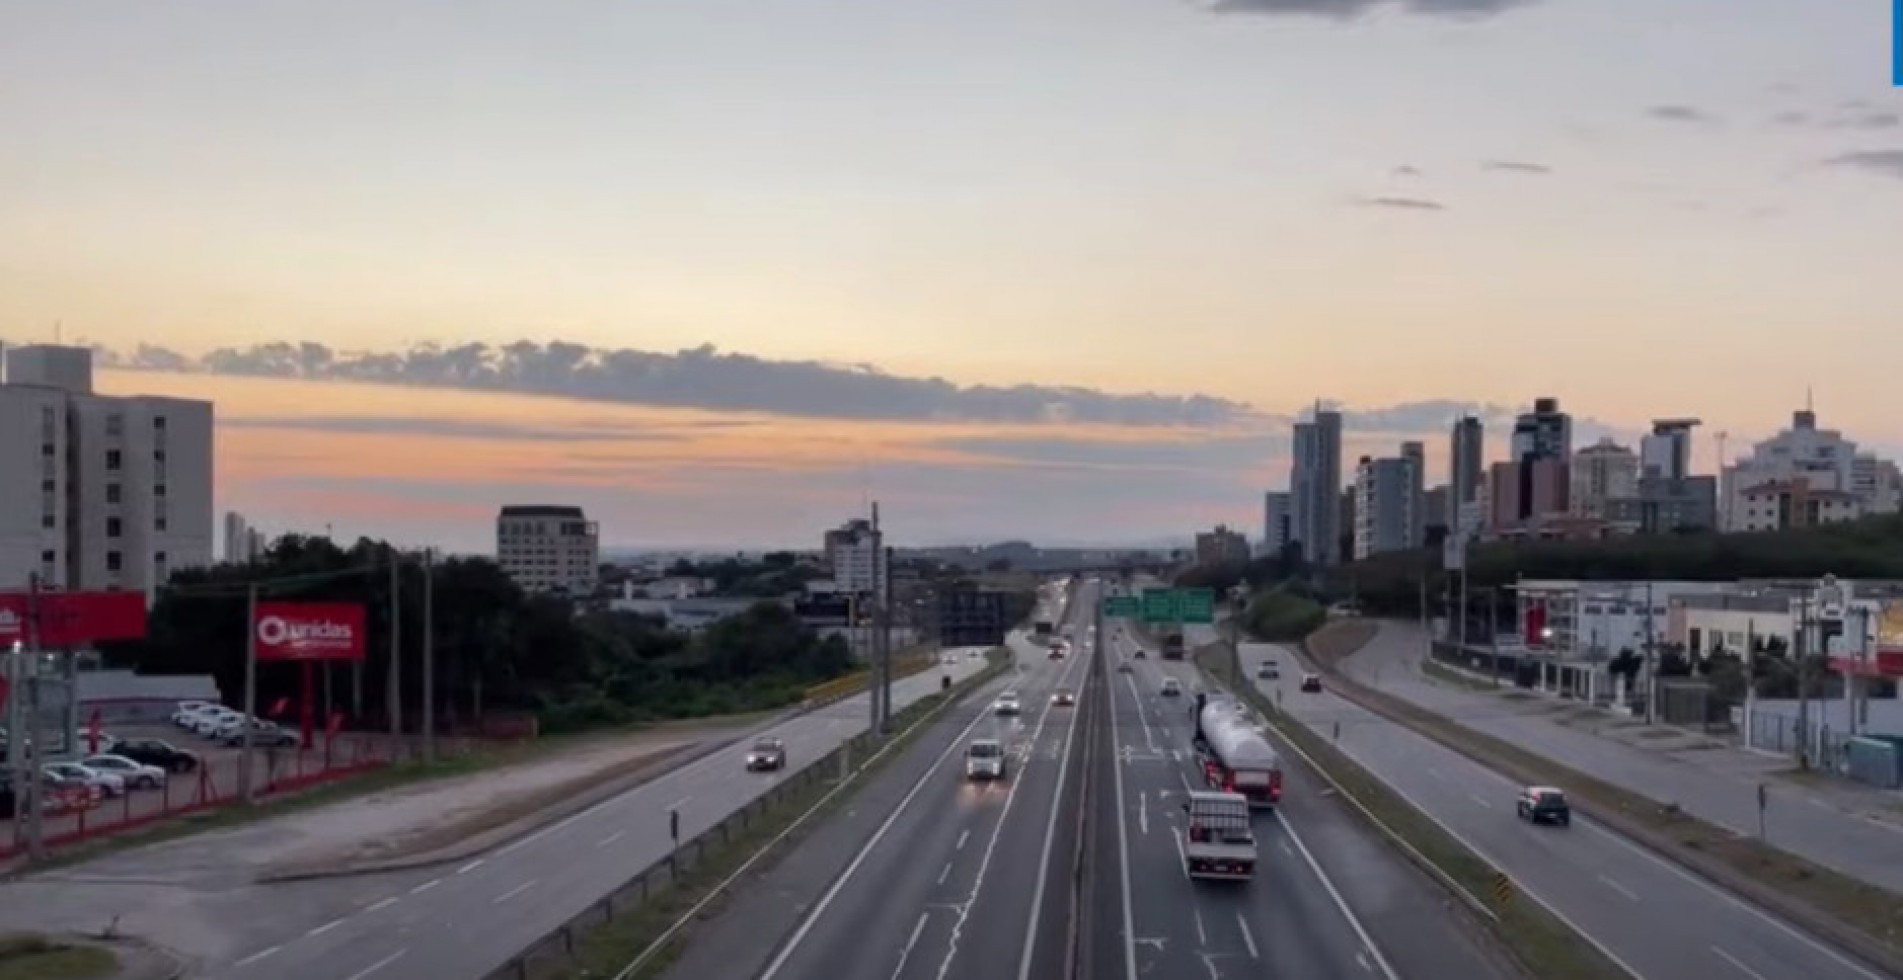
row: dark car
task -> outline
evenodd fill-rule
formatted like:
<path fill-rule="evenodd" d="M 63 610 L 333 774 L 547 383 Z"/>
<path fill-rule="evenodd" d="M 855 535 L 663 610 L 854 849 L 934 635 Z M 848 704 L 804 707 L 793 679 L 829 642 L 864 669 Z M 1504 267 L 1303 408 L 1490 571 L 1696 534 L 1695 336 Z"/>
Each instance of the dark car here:
<path fill-rule="evenodd" d="M 1517 812 L 1519 817 L 1534 823 L 1551 822 L 1563 826 L 1570 824 L 1570 806 L 1563 792 L 1557 788 L 1531 785 L 1523 790 L 1518 801 Z"/>
<path fill-rule="evenodd" d="M 199 757 L 190 751 L 177 748 L 165 741 L 157 739 L 128 739 L 115 741 L 112 752 L 142 764 L 155 766 L 171 773 L 182 773 L 194 771 L 200 763 Z"/>
<path fill-rule="evenodd" d="M 1320 676 L 1316 674 L 1305 674 L 1302 678 L 1300 684 L 1300 691 L 1307 693 L 1318 693 L 1322 691 L 1322 682 Z"/>
<path fill-rule="evenodd" d="M 1133 666 L 1127 661 L 1120 662 L 1117 669 L 1119 673 L 1123 673 L 1127 674 L 1133 672 Z"/>
<path fill-rule="evenodd" d="M 1147 654 L 1144 648 L 1139 647 L 1134 651 L 1133 655 L 1135 659 L 1147 659 Z"/>
<path fill-rule="evenodd" d="M 775 737 L 763 737 L 755 741 L 747 756 L 747 771 L 774 771 L 782 769 L 786 763 L 786 751 L 782 740 Z"/>

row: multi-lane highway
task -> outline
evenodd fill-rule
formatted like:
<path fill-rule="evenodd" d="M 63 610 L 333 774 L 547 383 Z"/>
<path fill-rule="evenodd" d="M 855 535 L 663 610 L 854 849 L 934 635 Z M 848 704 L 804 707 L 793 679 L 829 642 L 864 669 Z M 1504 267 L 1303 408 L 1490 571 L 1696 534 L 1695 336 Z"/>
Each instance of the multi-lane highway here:
<path fill-rule="evenodd" d="M 1636 978 L 1652 980 L 1880 980 L 1878 974 L 1590 820 L 1576 817 L 1570 827 L 1532 826 L 1517 819 L 1514 806 L 1518 788 L 1503 777 L 1426 738 L 1329 693 L 1300 693 L 1298 660 L 1292 650 L 1264 644 L 1244 644 L 1242 663 L 1253 677 L 1264 658 L 1279 660 L 1280 678 L 1255 682 L 1294 719 L 1336 742 L 1344 752 L 1467 843 L 1469 847 L 1512 876 L 1521 894 L 1543 902 L 1591 939 Z"/>

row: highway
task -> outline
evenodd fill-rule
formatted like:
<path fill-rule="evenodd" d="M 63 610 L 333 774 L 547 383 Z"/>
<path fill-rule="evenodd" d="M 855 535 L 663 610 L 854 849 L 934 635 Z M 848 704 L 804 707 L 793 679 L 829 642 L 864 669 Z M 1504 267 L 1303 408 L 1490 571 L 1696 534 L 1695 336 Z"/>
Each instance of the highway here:
<path fill-rule="evenodd" d="M 1570 827 L 1534 826 L 1517 819 L 1514 807 L 1518 787 L 1503 777 L 1430 740 L 1327 692 L 1301 694 L 1299 661 L 1291 649 L 1264 644 L 1244 644 L 1243 666 L 1253 677 L 1265 657 L 1279 660 L 1281 679 L 1255 682 L 1294 719 L 1327 738 L 1335 735 L 1342 750 L 1513 878 L 1520 896 L 1542 902 L 1584 934 L 1635 977 L 1644 980 L 1876 980 L 1881 976 L 1606 828 L 1577 816 Z"/>
<path fill-rule="evenodd" d="M 439 977 L 450 980 L 481 977 L 669 852 L 668 811 L 678 809 L 683 840 L 729 815 L 789 773 L 745 773 L 741 745 L 706 758 L 461 865 L 348 879 L 249 887 L 250 900 L 229 910 L 235 920 L 218 924 L 247 942 L 223 962 L 205 964 L 199 975 L 244 980 L 359 980 Z M 811 763 L 867 727 L 869 711 L 864 694 L 787 721 L 770 731 L 786 741 L 790 771 Z M 939 689 L 941 675 L 969 676 L 982 668 L 984 660 L 974 657 L 894 683 L 894 704 L 901 707 Z"/>

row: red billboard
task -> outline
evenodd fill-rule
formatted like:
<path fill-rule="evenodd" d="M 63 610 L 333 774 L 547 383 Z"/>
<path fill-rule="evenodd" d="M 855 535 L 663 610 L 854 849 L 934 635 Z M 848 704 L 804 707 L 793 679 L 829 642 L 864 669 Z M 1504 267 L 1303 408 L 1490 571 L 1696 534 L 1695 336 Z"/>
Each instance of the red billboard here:
<path fill-rule="evenodd" d="M 257 658 L 263 661 L 364 660 L 366 648 L 366 619 L 364 606 L 350 603 L 261 601 L 257 605 L 257 616 L 254 625 Z"/>
<path fill-rule="evenodd" d="M 0 592 L 0 647 L 10 647 L 15 642 L 50 650 L 89 646 L 97 641 L 139 639 L 146 635 L 147 609 L 144 593 L 122 591 L 66 592 L 44 591 L 35 596 L 25 592 Z M 37 607 L 37 636 L 30 621 Z"/>

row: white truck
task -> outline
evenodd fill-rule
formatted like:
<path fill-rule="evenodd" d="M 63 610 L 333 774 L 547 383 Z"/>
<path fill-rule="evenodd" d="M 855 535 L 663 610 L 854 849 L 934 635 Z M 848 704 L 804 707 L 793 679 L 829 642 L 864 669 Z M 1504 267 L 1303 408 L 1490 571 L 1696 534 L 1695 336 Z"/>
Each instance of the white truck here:
<path fill-rule="evenodd" d="M 1279 756 L 1258 731 L 1248 711 L 1230 695 L 1198 695 L 1198 705 L 1192 708 L 1196 728 L 1192 743 L 1201 763 L 1208 786 L 1241 795 L 1253 807 L 1272 808 L 1279 803 L 1283 788 L 1283 776 Z"/>
<path fill-rule="evenodd" d="M 1188 824 L 1183 853 L 1187 875 L 1200 879 L 1245 880 L 1252 878 L 1257 856 L 1257 850 L 1252 828 L 1249 801 L 1238 793 L 1192 790 L 1183 806 Z"/>

